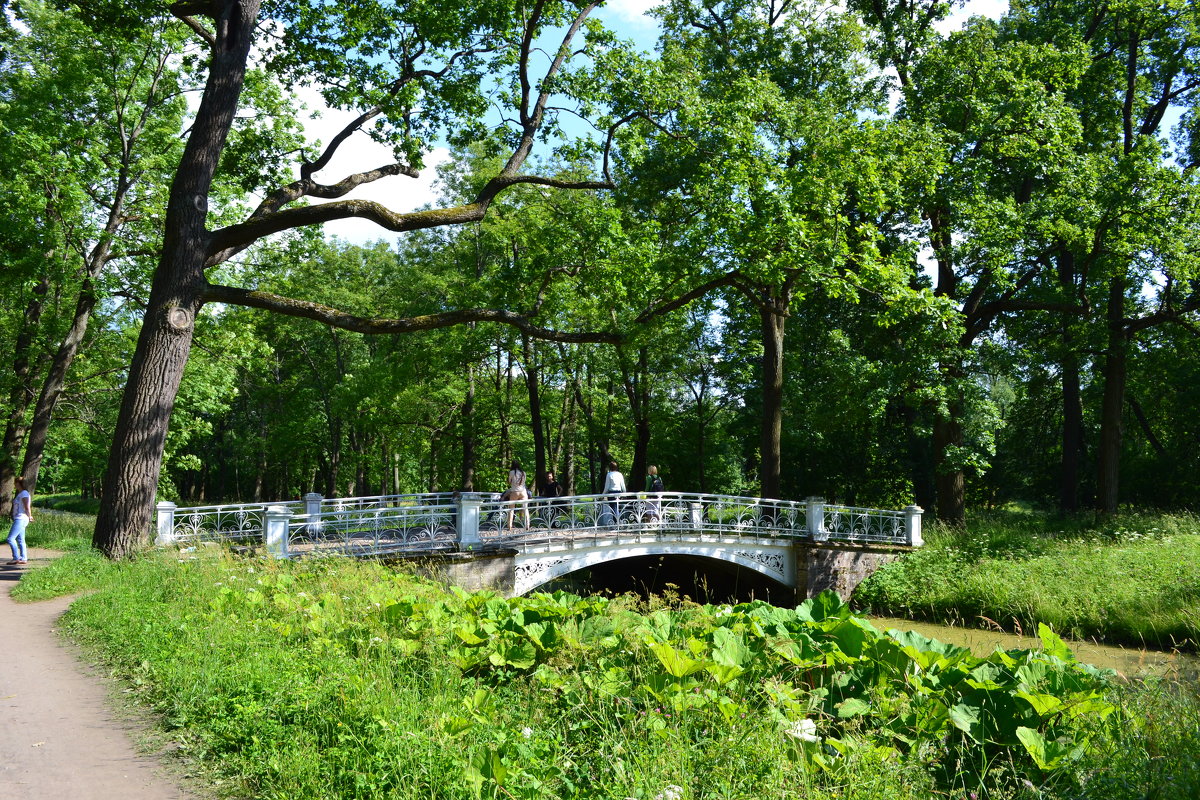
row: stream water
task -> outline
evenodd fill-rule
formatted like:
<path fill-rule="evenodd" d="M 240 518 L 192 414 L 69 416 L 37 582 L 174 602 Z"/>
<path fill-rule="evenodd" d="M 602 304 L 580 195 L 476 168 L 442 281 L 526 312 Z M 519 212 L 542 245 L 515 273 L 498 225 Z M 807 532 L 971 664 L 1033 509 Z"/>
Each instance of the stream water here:
<path fill-rule="evenodd" d="M 1129 678 L 1159 676 L 1191 681 L 1200 680 L 1200 657 L 1188 654 L 1126 648 L 1081 641 L 1067 641 L 1068 645 L 1079 660 L 1101 668 L 1112 669 Z M 1003 632 L 951 626 L 903 619 L 871 616 L 869 620 L 873 626 L 882 631 L 891 629 L 910 630 L 946 643 L 969 647 L 976 655 L 986 656 L 999 647 L 1003 649 L 1038 649 L 1041 641 L 1035 636 L 1022 636 Z"/>

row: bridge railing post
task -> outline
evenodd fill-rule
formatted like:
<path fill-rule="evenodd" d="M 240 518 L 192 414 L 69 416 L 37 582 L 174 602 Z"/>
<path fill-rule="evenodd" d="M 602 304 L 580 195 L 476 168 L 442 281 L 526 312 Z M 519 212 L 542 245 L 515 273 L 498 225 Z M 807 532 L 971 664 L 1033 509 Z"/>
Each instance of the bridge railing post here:
<path fill-rule="evenodd" d="M 287 558 L 290 522 L 292 517 L 292 512 L 287 506 L 269 506 L 265 513 L 264 540 L 265 548 L 268 555 L 277 558 Z"/>
<path fill-rule="evenodd" d="M 825 528 L 824 522 L 825 510 L 825 498 L 812 496 L 806 499 L 806 526 L 809 536 L 816 541 L 825 541 L 828 537 L 828 532 Z"/>
<path fill-rule="evenodd" d="M 320 517 L 322 504 L 324 499 L 323 495 L 315 492 L 311 492 L 304 495 L 303 499 L 305 510 L 305 514 L 308 519 L 305 530 L 306 535 L 311 539 L 316 539 L 320 534 L 322 527 L 322 521 Z"/>
<path fill-rule="evenodd" d="M 155 542 L 156 546 L 167 546 L 175 543 L 177 539 L 174 527 L 174 519 L 177 506 L 174 502 L 162 501 L 157 504 L 156 537 Z"/>
<path fill-rule="evenodd" d="M 456 543 L 457 547 L 460 551 L 479 550 L 483 544 L 480 534 L 480 510 L 484 500 L 484 495 L 479 493 L 461 493 L 453 499 L 457 510 L 455 515 Z"/>
<path fill-rule="evenodd" d="M 923 509 L 914 504 L 904 508 L 905 518 L 905 525 L 906 543 L 910 546 L 915 547 L 919 547 L 923 545 L 922 527 L 922 519 Z"/>
<path fill-rule="evenodd" d="M 321 513 L 321 505 L 324 499 L 323 495 L 315 492 L 311 492 L 304 495 L 303 499 L 305 506 L 305 514 L 311 517 L 315 517 Z"/>

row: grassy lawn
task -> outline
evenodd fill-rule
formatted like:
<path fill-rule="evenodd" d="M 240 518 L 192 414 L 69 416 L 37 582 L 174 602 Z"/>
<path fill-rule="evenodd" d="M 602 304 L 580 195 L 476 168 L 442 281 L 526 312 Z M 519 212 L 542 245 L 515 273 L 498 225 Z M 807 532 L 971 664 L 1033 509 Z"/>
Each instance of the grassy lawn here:
<path fill-rule="evenodd" d="M 855 593 L 856 602 L 880 613 L 981 626 L 991 620 L 1010 630 L 1034 630 L 1039 622 L 1070 638 L 1092 638 L 1103 642 L 1164 648 L 1196 649 L 1200 636 L 1200 520 L 1190 515 L 1128 515 L 1109 521 L 1083 519 L 1063 520 L 1027 512 L 982 514 L 963 530 L 933 526 L 923 549 L 877 572 Z"/>
<path fill-rule="evenodd" d="M 95 517 L 90 515 L 49 509 L 42 507 L 35 507 L 33 511 L 33 521 L 26 529 L 26 546 L 60 550 L 85 550 L 90 548 L 95 521 Z"/>
<path fill-rule="evenodd" d="M 155 553 L 129 563 L 111 563 L 91 553 L 73 553 L 27 575 L 16 592 L 26 600 L 91 587 L 64 618 L 64 628 L 128 683 L 130 696 L 155 711 L 178 756 L 227 796 L 265 798 L 574 798 L 658 800 L 794 798 L 1071 798 L 1194 797 L 1200 794 L 1200 702 L 1179 687 L 1122 686 L 1074 662 L 1057 637 L 1047 632 L 1046 651 L 1011 651 L 984 659 L 915 637 L 896 640 L 876 632 L 829 595 L 795 610 L 752 604 L 719 607 L 554 594 L 512 599 L 452 592 L 380 565 L 332 559 L 295 563 L 239 559 L 215 550 L 181 562 L 175 553 Z"/>

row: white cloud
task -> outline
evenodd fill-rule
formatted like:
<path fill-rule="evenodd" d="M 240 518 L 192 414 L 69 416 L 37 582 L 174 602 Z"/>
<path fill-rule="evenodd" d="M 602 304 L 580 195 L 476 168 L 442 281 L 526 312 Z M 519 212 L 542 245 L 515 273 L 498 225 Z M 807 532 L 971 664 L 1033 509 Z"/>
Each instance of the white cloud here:
<path fill-rule="evenodd" d="M 965 4 L 954 9 L 937 27 L 944 34 L 959 30 L 970 17 L 980 16 L 998 19 L 1009 10 L 1009 0 L 968 0 Z"/>
<path fill-rule="evenodd" d="M 434 185 L 437 166 L 449 160 L 450 154 L 447 148 L 435 148 L 425 159 L 426 163 L 419 177 L 393 176 L 360 186 L 344 197 L 348 199 L 372 200 L 396 212 L 407 212 L 437 201 L 437 192 Z M 364 132 L 357 131 L 341 144 L 331 162 L 315 176 L 320 181 L 333 184 L 347 176 L 393 163 L 395 159 L 391 150 L 375 142 Z M 329 109 L 315 90 L 300 92 L 298 99 L 317 116 L 305 123 L 305 131 L 310 141 L 319 140 L 323 146 L 355 118 L 353 113 Z M 384 239 L 389 241 L 397 235 L 369 221 L 358 219 L 348 219 L 324 225 L 324 234 L 359 244 Z"/>
<path fill-rule="evenodd" d="M 650 9 L 662 4 L 664 0 L 611 0 L 603 6 L 600 13 L 607 12 L 616 20 L 640 26 L 657 26 L 657 20 L 646 15 Z"/>

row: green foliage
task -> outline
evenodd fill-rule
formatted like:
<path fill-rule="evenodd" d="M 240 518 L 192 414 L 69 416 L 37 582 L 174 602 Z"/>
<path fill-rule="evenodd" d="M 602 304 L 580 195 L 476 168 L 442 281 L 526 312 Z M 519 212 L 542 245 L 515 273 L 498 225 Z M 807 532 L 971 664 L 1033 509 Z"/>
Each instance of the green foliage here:
<path fill-rule="evenodd" d="M 1191 515 L 1128 515 L 1111 520 L 1100 518 L 1056 518 L 1041 514 L 998 512 L 973 518 L 965 528 L 933 528 L 923 548 L 879 570 L 857 589 L 855 600 L 879 612 L 977 624 L 986 619 L 1010 628 L 1032 629 L 1045 623 L 1066 635 L 1141 646 L 1196 648 L 1200 638 L 1200 599 L 1192 589 L 1200 579 L 1200 523 Z"/>
<path fill-rule="evenodd" d="M 1051 797 L 1069 797 L 1098 768 L 1094 755 L 1131 738 L 1121 733 L 1138 712 L 1116 696 L 1105 675 L 1077 662 L 1060 639 L 1044 628 L 1042 650 L 997 652 L 985 658 L 906 632 L 879 633 L 829 593 L 789 610 L 763 604 L 639 609 L 629 603 L 560 593 L 511 599 L 443 590 L 374 565 L 332 560 L 297 564 L 232 560 L 215 552 L 182 562 L 163 554 L 118 566 L 87 555 L 69 556 L 30 575 L 19 590 L 95 588 L 73 606 L 64 623 L 130 682 L 136 696 L 158 711 L 181 756 L 202 764 L 256 797 L 668 797 L 823 797 L 927 797 L 931 790 L 1019 797 L 1027 780 Z"/>

